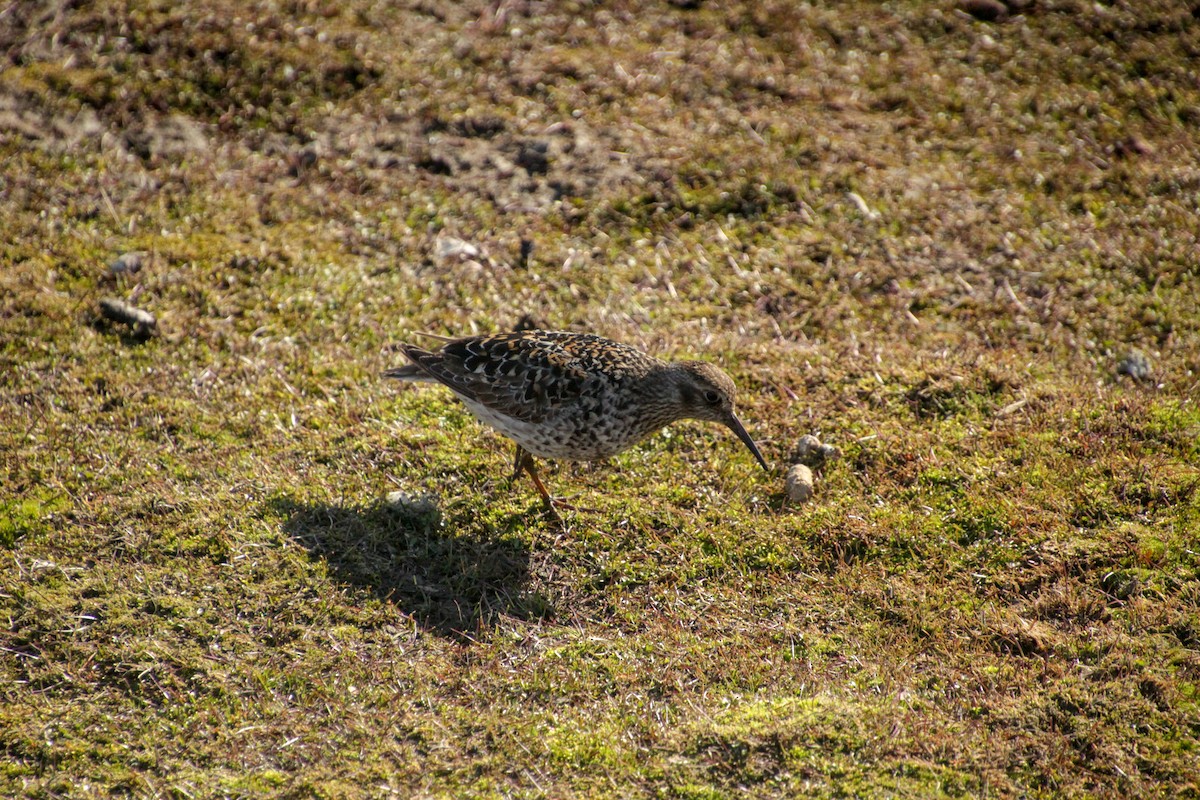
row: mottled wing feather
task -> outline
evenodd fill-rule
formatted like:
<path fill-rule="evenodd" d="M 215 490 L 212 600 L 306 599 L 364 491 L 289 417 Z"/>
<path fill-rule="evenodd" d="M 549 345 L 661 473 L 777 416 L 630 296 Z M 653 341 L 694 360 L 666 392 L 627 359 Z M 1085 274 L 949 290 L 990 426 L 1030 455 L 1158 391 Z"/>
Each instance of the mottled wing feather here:
<path fill-rule="evenodd" d="M 407 345 L 403 348 L 415 367 L 460 394 L 509 417 L 532 423 L 540 422 L 557 407 L 575 401 L 605 383 L 614 383 L 641 376 L 656 362 L 633 348 L 590 335 L 564 332 L 527 331 L 453 340 L 439 351 L 429 352 Z M 407 373 L 394 376 L 412 379 L 417 376 Z M 408 370 L 406 366 L 391 373 Z"/>

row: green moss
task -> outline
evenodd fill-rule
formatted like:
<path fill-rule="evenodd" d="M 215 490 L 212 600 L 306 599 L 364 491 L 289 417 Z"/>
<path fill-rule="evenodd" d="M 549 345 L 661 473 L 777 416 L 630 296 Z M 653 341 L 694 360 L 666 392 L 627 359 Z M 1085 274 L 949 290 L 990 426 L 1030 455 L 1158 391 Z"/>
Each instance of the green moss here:
<path fill-rule="evenodd" d="M 1197 464 L 1195 228 L 1196 109 L 1188 8 L 1167 2 L 982 22 L 917 3 L 641 5 L 636 12 L 584 3 L 476 15 L 450 3 L 259 6 L 99 1 L 41 20 L 16 8 L 7 18 L 0 161 L 0 536 L 4 658 L 0 658 L 0 794 L 526 797 L 933 797 L 1187 794 L 1197 784 L 1195 711 Z M 443 389 L 382 380 L 416 331 L 450 334 L 510 329 L 526 314 L 551 327 L 596 331 L 667 357 L 718 360 L 737 380 L 741 413 L 777 470 L 763 473 L 725 430 L 683 423 L 601 466 L 545 465 L 545 482 L 576 507 L 550 518 L 524 475 L 510 480 L 511 449 Z M 781 478 L 800 434 L 813 432 L 841 447 L 806 504 L 785 502 Z M 157 334 L 143 341 L 97 318 L 100 298 L 118 297 L 157 315 Z M 1148 354 L 1153 379 L 1136 383 L 1116 367 L 1132 348 Z M 138 275 L 111 276 L 108 265 L 130 249 L 152 254 Z M 474 259 L 440 257 L 436 238 L 455 235 L 479 246 Z M 520 153 L 546 145 L 546 171 Z"/>
<path fill-rule="evenodd" d="M 35 537 L 53 529 L 52 516 L 70 508 L 70 499 L 58 492 L 47 488 L 39 488 L 31 491 L 25 496 L 0 501 L 0 545 L 11 548 L 17 544 L 18 540 L 28 537 Z"/>

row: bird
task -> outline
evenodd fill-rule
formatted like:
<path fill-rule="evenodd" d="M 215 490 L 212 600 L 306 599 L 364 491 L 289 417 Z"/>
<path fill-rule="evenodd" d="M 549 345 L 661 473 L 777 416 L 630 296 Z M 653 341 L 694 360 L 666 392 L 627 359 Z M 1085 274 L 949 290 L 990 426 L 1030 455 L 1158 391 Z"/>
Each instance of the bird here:
<path fill-rule="evenodd" d="M 513 478 L 526 471 L 549 511 L 564 503 L 554 500 L 539 477 L 534 458 L 585 461 L 603 460 L 624 451 L 671 423 L 688 418 L 726 425 L 744 443 L 765 471 L 770 466 L 735 412 L 736 387 L 732 380 L 714 364 L 695 360 L 667 362 L 633 347 L 592 334 L 534 329 L 459 338 L 420 334 L 443 342 L 440 348 L 431 350 L 402 342 L 398 347 L 411 363 L 383 372 L 385 377 L 407 381 L 440 383 L 450 389 L 478 419 L 516 442 Z"/>

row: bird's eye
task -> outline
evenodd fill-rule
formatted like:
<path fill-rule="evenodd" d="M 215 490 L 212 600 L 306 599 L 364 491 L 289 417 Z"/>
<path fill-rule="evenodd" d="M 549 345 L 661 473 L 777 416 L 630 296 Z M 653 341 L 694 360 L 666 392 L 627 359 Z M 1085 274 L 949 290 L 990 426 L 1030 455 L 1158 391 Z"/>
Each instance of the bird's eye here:
<path fill-rule="evenodd" d="M 711 391 L 706 391 L 704 394 L 704 398 L 705 402 L 711 405 L 715 405 L 719 403 L 721 398 L 718 393 Z"/>

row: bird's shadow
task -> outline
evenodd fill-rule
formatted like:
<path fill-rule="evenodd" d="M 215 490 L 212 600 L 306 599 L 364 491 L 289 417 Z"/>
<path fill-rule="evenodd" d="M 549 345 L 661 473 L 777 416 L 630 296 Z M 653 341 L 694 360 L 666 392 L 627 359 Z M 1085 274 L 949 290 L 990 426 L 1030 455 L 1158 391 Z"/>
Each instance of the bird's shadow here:
<path fill-rule="evenodd" d="M 413 618 L 425 630 L 456 639 L 471 639 L 503 618 L 542 619 L 551 615 L 550 601 L 530 587 L 530 548 L 515 536 L 500 533 L 485 538 L 452 530 L 438 507 L 431 500 L 352 506 L 300 502 L 286 497 L 268 501 L 273 512 L 284 518 L 283 531 L 328 566 L 331 576 L 338 582 L 366 588 Z"/>

